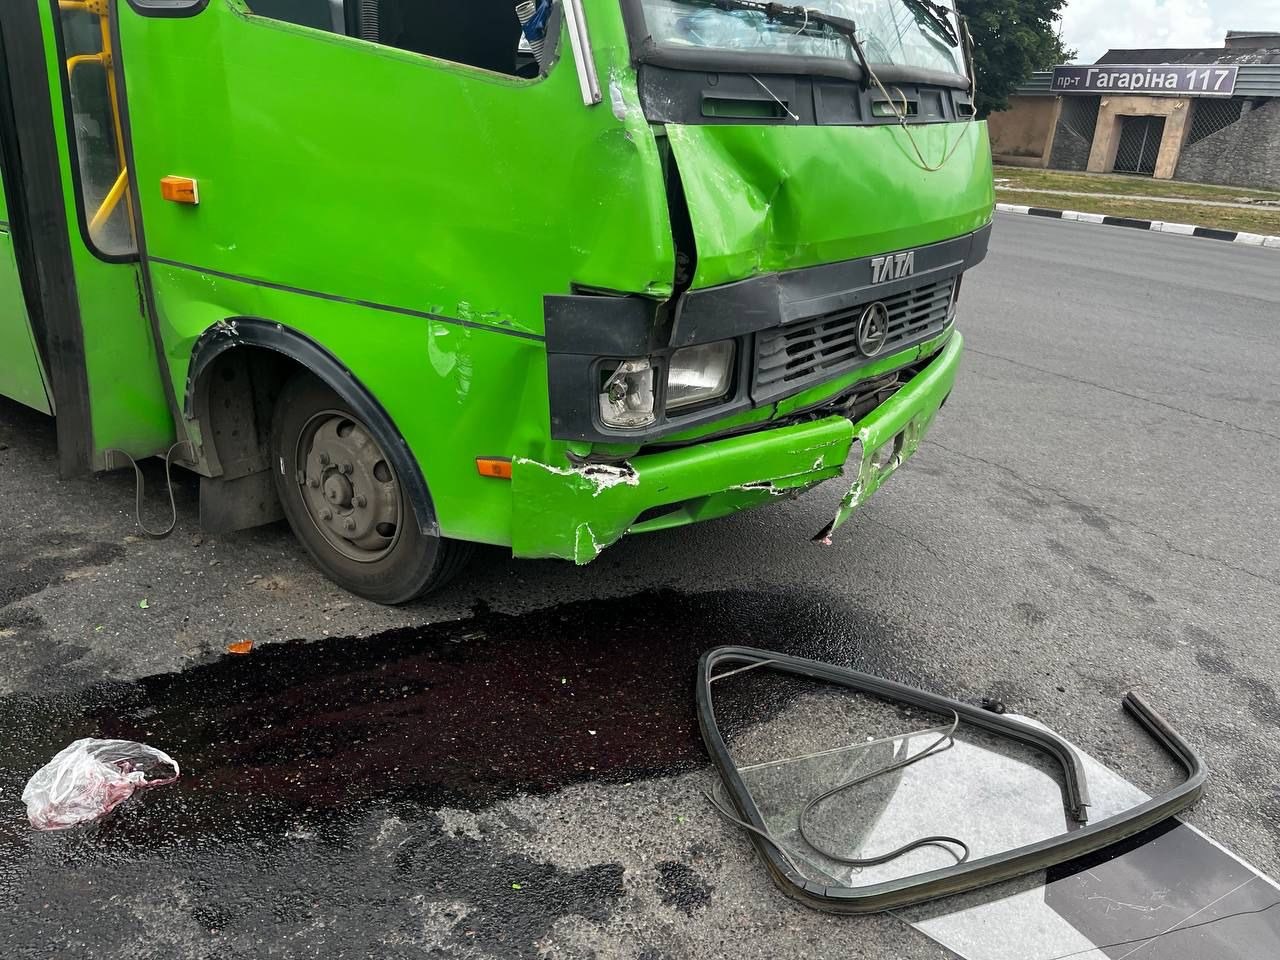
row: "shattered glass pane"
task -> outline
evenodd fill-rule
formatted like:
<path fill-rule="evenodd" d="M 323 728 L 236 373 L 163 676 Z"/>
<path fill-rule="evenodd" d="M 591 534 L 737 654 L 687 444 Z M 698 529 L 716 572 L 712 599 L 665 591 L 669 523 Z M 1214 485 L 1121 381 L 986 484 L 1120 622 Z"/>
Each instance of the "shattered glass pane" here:
<path fill-rule="evenodd" d="M 848 865 L 821 854 L 818 848 L 849 858 L 875 858 L 931 836 L 954 837 L 968 846 L 970 859 L 998 853 L 1065 832 L 1069 823 L 1063 808 L 1061 785 L 1044 763 L 1027 749 L 1003 744 L 976 731 L 960 731 L 952 747 L 932 754 L 912 766 L 889 772 L 843 791 L 812 807 L 805 821 L 809 842 L 800 834 L 800 814 L 807 801 L 826 790 L 923 752 L 939 740 L 940 734 L 895 737 L 865 746 L 858 744 L 825 757 L 746 769 L 743 775 L 773 835 L 787 848 L 797 863 L 806 862 L 816 868 L 810 878 L 833 880 L 843 886 L 855 887 L 913 875 L 952 865 L 964 854 L 964 847 L 943 841 L 920 846 L 881 864 Z M 1006 807 L 1016 812 L 1014 816 L 1001 816 Z"/>
<path fill-rule="evenodd" d="M 810 880 L 856 887 L 905 877 L 956 864 L 964 848 L 944 842 L 920 846 L 881 864 L 851 865 L 823 855 L 822 850 L 847 858 L 874 858 L 928 836 L 951 836 L 968 845 L 971 860 L 1060 834 L 1069 827 L 1056 762 L 1027 747 L 960 725 L 952 737 L 947 734 L 952 718 L 894 706 L 848 690 L 808 682 L 809 689 L 795 697 L 783 715 L 772 722 L 747 728 L 729 741 L 730 750 L 770 832 Z M 801 814 L 808 802 L 825 791 L 929 751 L 940 746 L 916 762 L 868 779 L 811 806 L 804 820 L 808 839 L 801 835 Z M 771 674 L 793 688 L 797 681 Z M 726 689 L 716 693 L 722 703 Z"/>

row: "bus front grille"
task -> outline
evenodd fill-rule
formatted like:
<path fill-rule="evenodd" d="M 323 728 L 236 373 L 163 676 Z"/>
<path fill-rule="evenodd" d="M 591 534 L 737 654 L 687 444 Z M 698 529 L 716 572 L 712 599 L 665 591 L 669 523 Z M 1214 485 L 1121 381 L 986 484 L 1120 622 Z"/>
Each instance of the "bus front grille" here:
<path fill-rule="evenodd" d="M 761 332 L 757 336 L 756 365 L 754 383 L 756 393 L 774 394 L 812 380 L 827 379 L 871 362 L 858 346 L 858 326 L 869 302 Z M 888 314 L 888 330 L 884 345 L 874 353 L 876 357 L 884 357 L 942 332 L 948 321 L 956 277 L 950 277 L 881 299 Z"/>

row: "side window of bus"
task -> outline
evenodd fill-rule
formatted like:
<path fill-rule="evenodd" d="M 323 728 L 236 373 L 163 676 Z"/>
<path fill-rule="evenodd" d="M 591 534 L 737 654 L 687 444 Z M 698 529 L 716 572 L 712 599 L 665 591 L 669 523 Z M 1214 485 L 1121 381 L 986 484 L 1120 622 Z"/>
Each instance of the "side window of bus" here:
<path fill-rule="evenodd" d="M 551 0 L 531 0 L 517 4 L 516 0 L 246 0 L 251 13 L 359 38 L 390 46 L 499 73 L 530 78 L 538 76 L 540 65 L 522 29 L 522 19 L 536 18 L 535 24 L 545 24 Z M 536 35 L 541 27 L 535 26 L 529 30 Z"/>
<path fill-rule="evenodd" d="M 59 4 L 58 30 L 71 135 L 70 150 L 75 175 L 78 215 L 86 244 L 100 256 L 109 259 L 130 258 L 136 251 L 128 194 L 129 190 L 119 101 L 112 69 L 112 44 L 108 5 L 69 1 Z"/>

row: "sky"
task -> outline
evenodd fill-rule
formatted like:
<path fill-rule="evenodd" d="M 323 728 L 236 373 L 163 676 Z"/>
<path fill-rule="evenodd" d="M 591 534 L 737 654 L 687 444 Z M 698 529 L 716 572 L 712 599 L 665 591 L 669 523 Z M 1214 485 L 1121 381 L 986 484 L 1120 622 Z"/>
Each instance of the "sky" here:
<path fill-rule="evenodd" d="M 1061 29 L 1065 45 L 1078 50 L 1077 62 L 1093 62 L 1110 48 L 1205 47 L 1221 46 L 1227 29 L 1280 32 L 1280 3 L 1275 0 L 1067 0 L 1061 14 Z"/>

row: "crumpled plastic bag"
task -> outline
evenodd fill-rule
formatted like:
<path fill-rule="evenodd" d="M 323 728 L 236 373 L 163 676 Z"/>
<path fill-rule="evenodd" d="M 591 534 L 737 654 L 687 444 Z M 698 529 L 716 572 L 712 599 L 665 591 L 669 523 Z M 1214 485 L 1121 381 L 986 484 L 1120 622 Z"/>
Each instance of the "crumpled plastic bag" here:
<path fill-rule="evenodd" d="M 84 738 L 71 743 L 31 777 L 22 793 L 31 824 L 38 830 L 60 830 L 100 818 L 109 812 L 140 788 L 159 786 L 176 782 L 180 773 L 178 763 L 164 752 L 141 743 L 123 740 Z"/>

